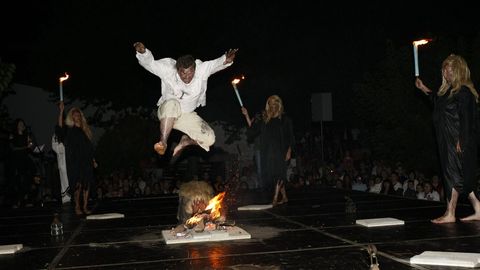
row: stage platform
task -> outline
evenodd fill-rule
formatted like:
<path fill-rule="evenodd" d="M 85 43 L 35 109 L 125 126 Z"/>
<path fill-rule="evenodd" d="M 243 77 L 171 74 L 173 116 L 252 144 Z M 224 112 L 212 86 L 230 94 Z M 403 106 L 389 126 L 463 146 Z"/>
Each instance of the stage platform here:
<path fill-rule="evenodd" d="M 161 231 L 171 229 L 177 222 L 176 218 L 178 197 L 172 196 L 138 199 L 121 199 L 106 201 L 92 202 L 95 214 L 110 213 L 124 213 L 124 218 L 96 220 L 81 219 L 76 217 L 71 206 L 56 207 L 47 205 L 42 208 L 3 209 L 0 213 L 0 245 L 22 244 L 23 248 L 15 253 L 0 255 L 0 269 L 116 269 L 317 269 L 370 269 L 370 259 L 366 249 L 368 244 L 374 244 L 378 250 L 378 261 L 382 270 L 393 269 L 466 269 L 459 267 L 448 267 L 410 264 L 410 258 L 425 251 L 480 252 L 480 222 L 463 223 L 459 221 L 451 224 L 437 225 L 430 223 L 431 219 L 443 214 L 445 206 L 441 203 L 326 188 L 310 188 L 301 190 L 289 191 L 290 199 L 288 203 L 269 209 L 250 211 L 238 211 L 237 206 L 269 203 L 253 191 L 237 195 L 236 205 L 231 205 L 227 218 L 252 236 L 248 239 L 186 243 L 167 245 Z M 385 218 L 394 218 L 404 221 L 404 225 L 369 227 L 356 224 L 357 219 Z M 55 210 L 61 210 L 60 216 L 64 226 L 63 237 L 51 237 L 50 225 Z M 458 206 L 457 214 L 460 218 L 473 212 L 472 207 L 463 203 Z M 345 196 L 353 200 L 355 207 L 348 207 Z"/>

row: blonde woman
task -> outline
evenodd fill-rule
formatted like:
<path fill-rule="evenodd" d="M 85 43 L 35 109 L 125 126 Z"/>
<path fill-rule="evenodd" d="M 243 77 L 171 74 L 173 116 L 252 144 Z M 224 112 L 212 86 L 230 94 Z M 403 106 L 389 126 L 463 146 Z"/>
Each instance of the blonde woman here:
<path fill-rule="evenodd" d="M 291 119 L 284 114 L 284 109 L 282 99 L 276 95 L 272 95 L 267 100 L 265 108 L 262 114 L 262 119 L 252 121 L 246 108 L 242 108 L 242 112 L 251 127 L 248 130 L 249 137 L 259 137 L 261 163 L 262 165 L 262 179 L 267 189 L 273 192 L 273 196 L 272 205 L 276 205 L 288 202 L 288 199 L 285 188 L 287 171 L 287 164 L 291 157 L 292 149 L 294 145 L 294 141 L 293 128 Z"/>
<path fill-rule="evenodd" d="M 94 180 L 94 174 L 93 170 L 97 165 L 94 156 L 94 149 L 92 141 L 92 133 L 90 128 L 82 111 L 78 108 L 74 107 L 69 110 L 66 116 L 65 123 L 63 118 L 64 110 L 64 103 L 60 101 L 59 108 L 60 110 L 58 118 L 58 124 L 55 131 L 58 138 L 64 143 L 68 178 L 70 190 L 69 191 L 73 196 L 75 204 L 75 212 L 77 215 L 90 214 L 91 212 L 88 208 L 89 189 Z"/>
<path fill-rule="evenodd" d="M 480 202 L 476 193 L 477 145 L 477 128 L 478 117 L 477 112 L 478 94 L 470 77 L 470 71 L 466 62 L 461 56 L 451 54 L 442 62 L 442 84 L 435 95 L 418 77 L 415 83 L 416 87 L 432 98 L 434 105 L 433 117 L 443 178 L 445 182 L 445 193 L 447 201 L 447 208 L 444 215 L 432 220 L 433 223 L 452 223 L 456 221 L 455 211 L 457 202 L 460 195 L 467 195 L 473 206 L 474 214 L 460 220 L 465 221 L 480 220 Z"/>

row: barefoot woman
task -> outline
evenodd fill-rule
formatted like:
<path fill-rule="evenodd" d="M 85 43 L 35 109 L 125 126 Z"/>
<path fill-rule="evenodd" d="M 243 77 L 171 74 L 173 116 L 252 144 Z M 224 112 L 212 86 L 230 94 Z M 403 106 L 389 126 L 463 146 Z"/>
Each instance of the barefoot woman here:
<path fill-rule="evenodd" d="M 432 223 L 451 223 L 456 221 L 455 210 L 459 195 L 467 195 L 474 209 L 474 214 L 461 219 L 463 221 L 480 220 L 480 202 L 476 193 L 477 145 L 477 112 L 478 94 L 470 77 L 470 71 L 466 62 L 461 56 L 451 54 L 442 63 L 442 84 L 435 95 L 418 77 L 415 84 L 417 88 L 432 98 L 434 105 L 433 119 L 435 128 L 443 177 L 446 187 L 447 208 L 444 215 L 433 220 Z"/>

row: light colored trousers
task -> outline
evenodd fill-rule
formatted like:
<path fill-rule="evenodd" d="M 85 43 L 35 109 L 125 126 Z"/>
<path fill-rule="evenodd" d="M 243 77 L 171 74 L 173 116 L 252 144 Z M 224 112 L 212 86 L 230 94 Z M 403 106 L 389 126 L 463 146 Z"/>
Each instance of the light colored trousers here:
<path fill-rule="evenodd" d="M 158 119 L 160 120 L 164 118 L 174 118 L 176 119 L 174 123 L 173 128 L 182 132 L 189 136 L 192 139 L 201 147 L 205 150 L 209 151 L 211 145 L 213 145 L 215 141 L 215 135 L 213 129 L 202 118 L 198 116 L 196 112 L 182 113 L 180 103 L 174 99 L 170 99 L 161 104 L 158 109 L 157 112 Z"/>

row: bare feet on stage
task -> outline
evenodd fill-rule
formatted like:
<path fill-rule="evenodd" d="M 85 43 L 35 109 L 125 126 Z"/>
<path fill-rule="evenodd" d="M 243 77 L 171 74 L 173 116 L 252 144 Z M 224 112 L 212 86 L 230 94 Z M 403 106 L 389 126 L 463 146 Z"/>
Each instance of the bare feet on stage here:
<path fill-rule="evenodd" d="M 438 218 L 431 220 L 431 222 L 437 224 L 454 223 L 456 220 L 455 216 L 446 214 Z"/>
<path fill-rule="evenodd" d="M 281 199 L 283 200 L 278 201 L 277 205 L 278 204 L 280 205 L 283 204 L 288 203 L 288 199 L 286 198 Z"/>
<path fill-rule="evenodd" d="M 80 207 L 76 207 L 75 210 L 76 215 L 79 216 L 83 215 L 83 212 Z"/>
<path fill-rule="evenodd" d="M 480 214 L 476 214 L 478 213 L 471 215 L 464 218 L 461 218 L 460 220 L 465 222 L 466 221 L 480 221 Z"/>
<path fill-rule="evenodd" d="M 167 147 L 164 143 L 160 141 L 161 142 L 157 142 L 154 146 L 154 150 L 160 155 L 164 155 L 165 152 Z"/>
<path fill-rule="evenodd" d="M 83 213 L 87 215 L 90 215 L 92 212 L 86 208 L 84 208 Z"/>
<path fill-rule="evenodd" d="M 464 222 L 467 221 L 480 221 L 480 202 L 474 192 L 473 192 L 469 194 L 469 198 L 471 202 L 475 212 L 472 215 L 459 219 Z"/>

